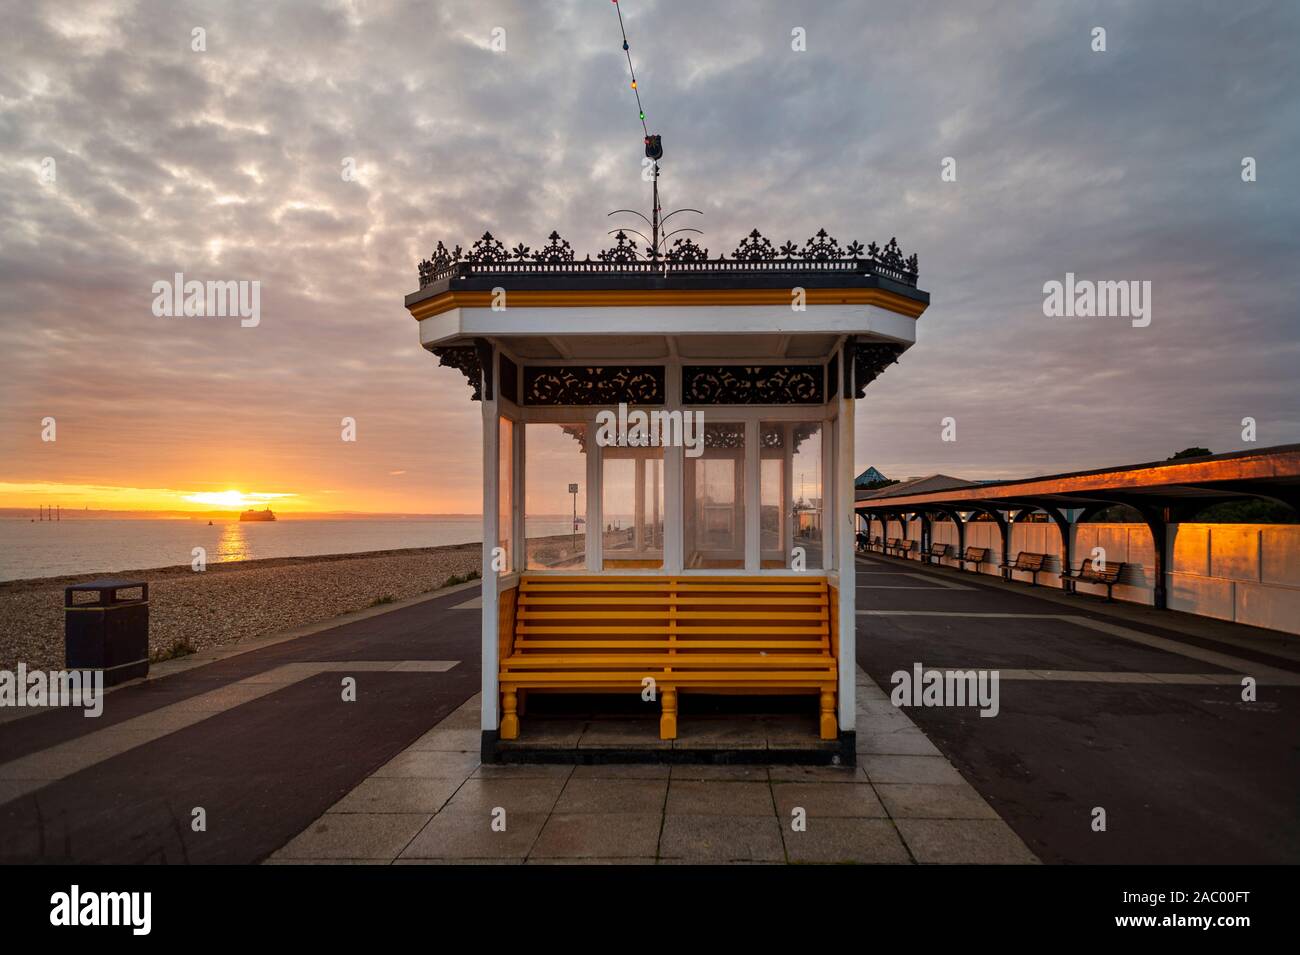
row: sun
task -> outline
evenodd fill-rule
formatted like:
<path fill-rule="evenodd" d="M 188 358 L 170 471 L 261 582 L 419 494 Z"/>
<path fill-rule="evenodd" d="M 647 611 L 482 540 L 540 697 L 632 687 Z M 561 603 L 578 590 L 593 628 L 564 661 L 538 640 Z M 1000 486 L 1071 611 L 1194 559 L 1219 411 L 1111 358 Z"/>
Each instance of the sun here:
<path fill-rule="evenodd" d="M 197 492 L 183 497 L 186 501 L 208 506 L 233 509 L 239 509 L 264 504 L 271 500 L 290 495 L 259 493 L 246 494 L 238 490 L 226 490 L 218 492 Z"/>

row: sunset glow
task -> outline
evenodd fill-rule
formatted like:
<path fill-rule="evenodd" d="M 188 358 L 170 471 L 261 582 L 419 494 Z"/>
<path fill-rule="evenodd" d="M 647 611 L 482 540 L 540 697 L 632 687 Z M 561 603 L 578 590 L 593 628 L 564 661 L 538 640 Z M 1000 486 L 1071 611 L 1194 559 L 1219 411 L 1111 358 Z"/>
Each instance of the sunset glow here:
<path fill-rule="evenodd" d="M 275 501 L 277 510 L 320 510 L 319 502 L 305 499 L 291 492 L 194 491 L 166 488 L 142 488 L 121 486 L 38 482 L 28 483 L 0 482 L 0 508 L 35 508 L 57 504 L 65 510 L 187 511 L 194 512 L 243 510 L 251 507 L 262 508 Z"/>
<path fill-rule="evenodd" d="M 225 509 L 239 509 L 266 504 L 274 500 L 295 496 L 287 493 L 252 493 L 246 494 L 237 490 L 227 490 L 220 492 L 200 492 L 184 496 L 184 501 Z"/>

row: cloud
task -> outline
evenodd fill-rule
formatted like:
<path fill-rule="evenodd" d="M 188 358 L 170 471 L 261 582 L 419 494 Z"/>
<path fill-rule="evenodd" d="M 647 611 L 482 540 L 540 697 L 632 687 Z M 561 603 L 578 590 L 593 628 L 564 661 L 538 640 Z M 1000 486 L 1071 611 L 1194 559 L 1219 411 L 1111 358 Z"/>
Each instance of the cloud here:
<path fill-rule="evenodd" d="M 475 511 L 481 502 L 479 413 L 462 378 L 421 351 L 400 299 L 417 286 L 415 265 L 439 239 L 466 244 L 484 231 L 535 246 L 555 227 L 583 254 L 601 249 L 609 209 L 649 204 L 640 175 L 641 131 L 609 5 L 578 2 L 169 3 L 28 4 L 7 0 L 0 46 L 0 218 L 0 480 L 157 487 L 277 487 L 311 498 L 327 486 L 344 509 Z M 858 459 L 894 476 L 940 471 L 987 478 L 1158 458 L 1191 443 L 1226 451 L 1240 446 L 1240 418 L 1256 417 L 1262 444 L 1300 440 L 1296 395 L 1300 112 L 1294 44 L 1300 13 L 1287 4 L 1098 3 L 1069 9 L 1048 2 L 681 4 L 643 0 L 623 9 L 650 125 L 665 136 L 665 201 L 705 209 L 703 245 L 726 254 L 754 226 L 777 241 L 801 241 L 823 226 L 843 241 L 898 240 L 921 257 L 921 284 L 934 295 L 913 349 L 870 386 L 859 408 Z M 1150 329 L 1122 321 L 1043 318 L 1041 285 L 1070 271 L 1082 277 L 1151 280 L 1155 313 Z M 152 283 L 180 271 L 191 278 L 260 280 L 263 321 L 156 319 L 150 310 Z M 56 446 L 38 440 L 44 415 L 60 421 Z M 36 171 L 43 156 L 56 160 L 57 182 L 42 185 Z M 1108 52 L 1090 52 L 1089 30 L 1107 27 Z M 1259 182 L 1241 183 L 1240 160 L 1257 157 Z M 939 441 L 942 417 L 958 419 L 958 442 Z M 357 418 L 358 442 L 340 441 L 341 417 Z M 942 157 L 957 159 L 958 182 L 939 181 Z M 807 30 L 807 52 L 790 50 L 792 27 Z M 486 49 L 496 26 L 505 28 L 506 52 Z M 191 51 L 191 30 L 206 29 L 207 52 Z M 340 174 L 349 156 L 360 172 L 351 182 Z"/>

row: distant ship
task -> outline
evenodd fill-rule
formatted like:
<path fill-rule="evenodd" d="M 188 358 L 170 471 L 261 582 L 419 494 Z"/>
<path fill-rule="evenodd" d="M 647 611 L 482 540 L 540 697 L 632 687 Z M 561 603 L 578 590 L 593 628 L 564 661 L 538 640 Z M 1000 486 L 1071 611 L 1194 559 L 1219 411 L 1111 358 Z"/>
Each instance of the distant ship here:
<path fill-rule="evenodd" d="M 248 521 L 257 522 L 276 521 L 277 519 L 269 507 L 264 510 L 259 512 L 251 508 L 240 515 L 240 521 L 244 522 Z"/>

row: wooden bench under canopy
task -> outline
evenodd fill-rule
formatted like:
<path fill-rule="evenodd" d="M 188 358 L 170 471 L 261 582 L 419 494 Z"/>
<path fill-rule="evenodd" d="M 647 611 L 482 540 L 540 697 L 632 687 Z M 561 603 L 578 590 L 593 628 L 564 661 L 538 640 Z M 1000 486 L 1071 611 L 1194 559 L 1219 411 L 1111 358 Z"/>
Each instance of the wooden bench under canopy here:
<path fill-rule="evenodd" d="M 538 691 L 625 693 L 645 696 L 648 687 L 661 706 L 660 738 L 676 739 L 680 693 L 807 694 L 817 697 L 820 738 L 831 741 L 837 737 L 836 699 L 837 657 L 827 582 L 820 577 L 526 575 L 521 579 L 508 636 L 501 649 L 499 680 L 502 693 L 501 739 L 518 738 L 521 694 Z"/>

